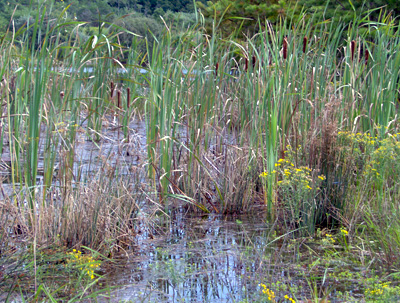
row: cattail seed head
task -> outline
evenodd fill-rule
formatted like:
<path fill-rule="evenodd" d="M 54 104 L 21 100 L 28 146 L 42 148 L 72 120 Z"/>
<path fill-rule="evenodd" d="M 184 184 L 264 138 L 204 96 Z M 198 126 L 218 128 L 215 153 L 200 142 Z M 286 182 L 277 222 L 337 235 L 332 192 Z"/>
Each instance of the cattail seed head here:
<path fill-rule="evenodd" d="M 303 53 L 306 53 L 307 41 L 307 37 L 304 37 L 303 40 Z"/>
<path fill-rule="evenodd" d="M 127 107 L 129 110 L 130 106 L 130 89 L 128 86 L 127 91 Z"/>
<path fill-rule="evenodd" d="M 285 59 L 286 61 L 287 57 L 287 52 L 288 44 L 287 37 L 285 37 L 283 41 L 283 59 Z"/>
<path fill-rule="evenodd" d="M 248 59 L 246 56 L 245 61 L 245 72 L 247 72 L 248 68 Z"/>
<path fill-rule="evenodd" d="M 353 40 L 351 42 L 351 50 L 350 48 L 351 52 L 351 59 L 353 62 L 354 58 L 354 55 L 356 47 L 356 42 L 357 41 Z"/>
<path fill-rule="evenodd" d="M 65 94 L 64 95 L 64 91 L 60 91 L 60 98 L 63 99 Z"/>
<path fill-rule="evenodd" d="M 215 74 L 217 77 L 218 74 L 219 64 L 217 61 L 215 68 Z"/>
<path fill-rule="evenodd" d="M 369 57 L 369 52 L 367 48 L 365 51 L 365 65 L 367 65 Z"/>
<path fill-rule="evenodd" d="M 112 80 L 110 83 L 110 98 L 112 99 L 113 98 L 114 90 L 114 83 Z"/>
<path fill-rule="evenodd" d="M 119 89 L 117 92 L 117 105 L 120 110 L 121 108 L 121 92 Z"/>
<path fill-rule="evenodd" d="M 253 70 L 255 68 L 256 62 L 256 58 L 253 54 L 252 59 Z"/>

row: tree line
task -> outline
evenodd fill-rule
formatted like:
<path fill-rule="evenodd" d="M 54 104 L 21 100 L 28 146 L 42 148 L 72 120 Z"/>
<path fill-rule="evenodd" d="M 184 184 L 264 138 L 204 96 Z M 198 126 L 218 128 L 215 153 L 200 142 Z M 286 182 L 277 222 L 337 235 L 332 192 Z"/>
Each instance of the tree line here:
<path fill-rule="evenodd" d="M 195 22 L 195 9 L 197 8 L 205 18 L 207 27 L 210 33 L 215 24 L 219 24 L 219 31 L 224 35 L 232 36 L 232 32 L 238 38 L 257 32 L 260 24 L 267 20 L 274 23 L 286 20 L 295 19 L 306 11 L 309 16 L 314 16 L 316 20 L 339 20 L 347 22 L 351 22 L 355 14 L 364 14 L 367 19 L 378 20 L 382 13 L 382 9 L 386 10 L 386 15 L 400 16 L 400 0 L 394 0 L 271 0 L 200 0 L 195 2 L 191 0 L 44 0 L 35 1 L 31 0 L 0 0 L 0 34 L 4 34 L 7 30 L 17 30 L 26 25 L 35 18 L 35 12 L 39 6 L 45 6 L 49 20 L 61 15 L 66 21 L 82 21 L 87 23 L 80 34 L 89 37 L 95 33 L 98 26 L 104 22 L 113 23 L 126 29 L 149 39 L 161 35 L 164 28 L 164 21 L 175 26 L 177 30 L 186 28 Z M 131 42 L 133 36 L 125 34 L 121 36 L 121 43 L 127 45 Z M 69 32 L 66 30 L 66 38 Z M 66 13 L 62 14 L 65 9 Z"/>

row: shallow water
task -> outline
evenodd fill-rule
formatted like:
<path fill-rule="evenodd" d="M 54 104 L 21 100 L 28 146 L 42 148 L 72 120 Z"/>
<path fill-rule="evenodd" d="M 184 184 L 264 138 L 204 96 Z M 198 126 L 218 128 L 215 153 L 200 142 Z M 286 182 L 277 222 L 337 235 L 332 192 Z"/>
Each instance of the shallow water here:
<path fill-rule="evenodd" d="M 124 136 L 122 129 L 111 116 L 110 121 L 103 128 L 100 141 L 96 142 L 89 139 L 88 134 L 84 131 L 78 131 L 74 147 L 75 160 L 73 170 L 73 182 L 79 182 L 87 180 L 99 174 L 100 169 L 105 168 L 113 169 L 117 168 L 116 176 L 127 175 L 131 173 L 132 167 L 139 165 L 143 159 L 146 148 L 146 129 L 144 121 L 135 119 L 129 124 L 129 142 Z M 0 160 L 0 180 L 2 180 L 2 190 L 0 190 L 0 199 L 13 195 L 13 188 L 11 184 L 11 158 L 8 143 L 5 141 Z M 38 167 L 37 186 L 43 185 L 44 159 L 45 155 L 44 151 L 45 147 L 44 145 L 46 136 L 44 128 L 42 129 L 38 155 Z M 57 173 L 60 165 L 63 165 L 60 158 L 63 151 L 61 143 L 56 155 L 54 175 L 54 185 L 58 186 L 57 179 Z M 19 186 L 18 181 L 15 185 L 18 191 Z"/>
<path fill-rule="evenodd" d="M 126 260 L 111 271 L 107 276 L 108 284 L 119 287 L 104 298 L 104 302 L 268 302 L 267 298 L 262 292 L 260 283 L 268 284 L 275 293 L 277 302 L 286 302 L 283 296 L 296 293 L 296 297 L 311 298 L 308 282 L 304 278 L 309 265 L 319 258 L 312 258 L 299 252 L 298 248 L 290 249 L 286 240 L 271 234 L 270 224 L 261 216 L 234 218 L 215 215 L 186 218 L 179 214 L 174 216 L 171 225 L 164 229 L 165 234 L 150 237 L 146 231 L 138 236 L 137 248 Z M 356 298 L 356 283 L 337 282 L 334 286 L 329 278 L 322 282 L 322 277 L 335 268 L 322 268 L 322 264 L 319 270 L 316 266 L 313 278 L 318 280 L 318 289 L 321 294 L 329 289 L 329 302 L 344 302 L 336 296 L 338 291 L 346 291 Z M 340 265 L 344 268 L 348 265 L 344 262 Z"/>
<path fill-rule="evenodd" d="M 350 293 L 354 297 L 359 297 L 362 291 L 355 275 L 346 280 L 335 279 L 333 274 L 341 270 L 346 273 L 362 273 L 365 269 L 365 265 L 355 264 L 338 258 L 330 261 L 330 254 L 340 252 L 342 248 L 322 247 L 320 242 L 314 243 L 309 239 L 297 239 L 290 235 L 283 237 L 272 234 L 271 224 L 260 213 L 241 217 L 226 217 L 215 215 L 188 217 L 182 212 L 175 212 L 165 223 L 150 230 L 148 224 L 136 225 L 136 242 L 119 251 L 122 261 L 104 269 L 105 279 L 98 287 L 102 289 L 107 285 L 114 287 L 109 294 L 99 297 L 99 302 L 266 302 L 268 298 L 263 293 L 259 283 L 267 284 L 276 294 L 276 302 L 284 302 L 284 296 L 295 294 L 305 302 L 311 298 L 310 282 L 314 281 L 320 298 L 326 292 L 330 293 L 329 302 L 344 302 L 338 291 Z M 85 132 L 78 133 L 75 149 L 74 180 L 78 182 L 96 175 L 106 166 L 112 169 L 118 167 L 118 175 L 130 176 L 132 167 L 142 165 L 146 155 L 146 130 L 144 121 L 133 120 L 130 125 L 130 142 L 124 141 L 122 129 L 112 123 L 104 126 L 100 143 L 89 141 Z M 12 194 L 11 185 L 3 181 L 0 198 Z M 7 168 L 7 152 L 2 155 L 2 175 L 6 177 L 9 172 Z M 44 154 L 42 145 L 39 157 L 39 170 L 43 168 Z M 43 175 L 38 175 L 38 183 L 42 182 Z M 185 133 L 183 129 L 180 134 L 184 137 Z M 326 258 L 323 262 L 317 261 Z"/>
<path fill-rule="evenodd" d="M 128 259 L 123 267 L 113 271 L 107 278 L 114 285 L 123 285 L 123 287 L 112 293 L 117 303 L 119 300 L 136 302 L 141 299 L 157 302 L 232 302 L 232 298 L 246 298 L 247 270 L 241 259 L 241 255 L 250 244 L 256 247 L 264 246 L 263 236 L 268 230 L 267 225 L 261 221 L 257 223 L 248 223 L 244 224 L 239 221 L 227 220 L 218 216 L 210 216 L 187 219 L 177 216 L 169 227 L 166 235 L 151 236 L 154 239 L 146 239 L 146 235 L 140 236 L 138 240 L 138 249 L 133 257 Z"/>

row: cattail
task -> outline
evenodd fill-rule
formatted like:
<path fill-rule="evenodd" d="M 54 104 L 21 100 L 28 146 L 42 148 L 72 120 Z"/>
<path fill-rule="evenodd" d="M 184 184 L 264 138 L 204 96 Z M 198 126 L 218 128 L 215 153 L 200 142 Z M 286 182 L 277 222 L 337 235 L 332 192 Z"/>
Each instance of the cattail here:
<path fill-rule="evenodd" d="M 288 44 L 287 37 L 285 37 L 283 41 L 283 59 L 285 59 L 286 61 L 287 57 L 287 52 Z"/>
<path fill-rule="evenodd" d="M 365 51 L 365 65 L 367 65 L 369 57 L 369 52 L 367 48 Z"/>
<path fill-rule="evenodd" d="M 356 42 L 357 41 L 353 40 L 351 42 L 351 50 L 350 48 L 351 52 L 351 59 L 353 62 L 354 56 L 354 55 L 356 47 Z"/>
<path fill-rule="evenodd" d="M 129 110 L 130 106 L 130 89 L 128 86 L 127 91 L 127 107 Z"/>
<path fill-rule="evenodd" d="M 110 98 L 112 99 L 113 98 L 114 90 L 114 84 L 111 80 L 110 87 Z"/>
<path fill-rule="evenodd" d="M 119 89 L 117 92 L 117 105 L 120 110 L 121 108 L 121 92 Z"/>
<path fill-rule="evenodd" d="M 304 37 L 303 40 L 303 53 L 306 53 L 307 41 L 307 37 Z"/>
<path fill-rule="evenodd" d="M 215 74 L 217 77 L 218 74 L 219 64 L 217 61 L 215 68 Z"/>
<path fill-rule="evenodd" d="M 248 68 L 248 59 L 246 56 L 245 61 L 245 72 L 247 72 Z"/>
<path fill-rule="evenodd" d="M 63 99 L 65 94 L 64 95 L 64 91 L 60 91 L 60 98 Z"/>
<path fill-rule="evenodd" d="M 253 54 L 252 59 L 253 70 L 255 68 L 256 62 L 256 58 Z"/>

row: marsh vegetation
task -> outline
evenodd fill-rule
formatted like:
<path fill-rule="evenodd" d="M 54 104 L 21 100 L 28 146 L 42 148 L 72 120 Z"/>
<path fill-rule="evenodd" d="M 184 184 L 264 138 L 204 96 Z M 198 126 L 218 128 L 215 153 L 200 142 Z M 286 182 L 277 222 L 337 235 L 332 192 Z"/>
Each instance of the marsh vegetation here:
<path fill-rule="evenodd" d="M 316 19 L 305 13 L 273 24 L 260 19 L 258 32 L 243 39 L 221 37 L 220 20 L 215 19 L 210 33 L 201 14 L 197 13 L 194 22 L 184 30 L 166 22 L 162 36 L 145 39 L 117 24 L 104 22 L 88 31 L 84 22 L 63 20 L 68 7 L 54 19 L 47 18 L 48 9 L 43 8 L 21 28 L 10 28 L 0 41 L 1 110 L 0 115 L 1 184 L 0 193 L 0 299 L 7 301 L 20 300 L 57 302 L 118 301 L 118 294 L 107 276 L 118 274 L 120 267 L 134 264 L 145 269 L 134 273 L 143 276 L 129 283 L 141 285 L 135 300 L 187 300 L 241 302 L 304 302 L 398 300 L 400 211 L 398 203 L 400 192 L 400 131 L 398 122 L 400 61 L 398 21 L 382 10 L 378 21 L 369 20 L 369 12 L 354 16 L 351 22 Z M 120 35 L 129 36 L 130 46 L 120 45 Z M 137 257 L 151 254 L 145 264 Z M 205 216 L 204 221 L 187 218 Z M 222 232 L 228 226 L 235 231 Z"/>

